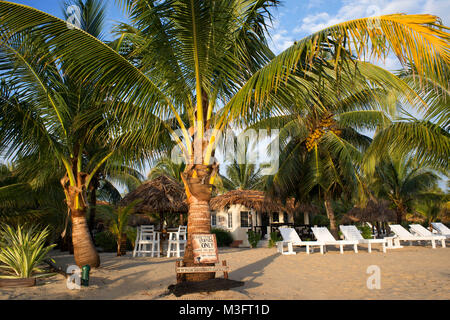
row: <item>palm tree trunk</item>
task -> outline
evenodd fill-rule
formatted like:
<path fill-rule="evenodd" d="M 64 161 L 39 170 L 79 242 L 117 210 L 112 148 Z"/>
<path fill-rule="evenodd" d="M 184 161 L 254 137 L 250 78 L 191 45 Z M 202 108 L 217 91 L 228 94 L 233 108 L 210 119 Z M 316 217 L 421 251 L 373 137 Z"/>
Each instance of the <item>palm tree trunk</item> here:
<path fill-rule="evenodd" d="M 330 197 L 328 193 L 325 193 L 324 198 L 325 198 L 324 202 L 328 218 L 329 218 L 330 226 L 330 231 L 336 239 L 339 239 L 338 230 L 337 231 L 336 221 L 333 208 L 332 207 L 331 201 Z"/>
<path fill-rule="evenodd" d="M 78 173 L 77 178 L 77 187 L 71 186 L 69 183 L 69 179 L 66 175 L 61 181 L 66 197 L 67 205 L 70 209 L 72 225 L 72 240 L 74 251 L 74 256 L 76 264 L 80 267 L 86 265 L 90 265 L 92 269 L 100 266 L 100 259 L 90 235 L 86 215 L 87 211 L 86 202 L 86 190 L 83 186 L 85 182 L 87 175 L 83 173 Z"/>
<path fill-rule="evenodd" d="M 118 236 L 117 245 L 117 256 L 121 256 L 126 255 L 126 249 L 127 235 L 124 233 L 123 233 Z"/>
<path fill-rule="evenodd" d="M 183 259 L 185 266 L 209 266 L 212 264 L 194 264 L 194 260 L 192 244 L 192 236 L 196 234 L 209 234 L 211 229 L 210 220 L 210 212 L 209 203 L 212 191 L 211 186 L 208 182 L 211 175 L 212 166 L 195 165 L 194 168 L 188 169 L 183 175 L 183 181 L 187 190 L 187 196 L 189 209 L 188 212 L 188 235 L 184 258 Z M 215 273 L 194 273 L 192 274 L 185 274 L 184 281 L 201 281 L 215 278 Z M 196 178 L 192 177 L 193 171 L 197 173 Z"/>
<path fill-rule="evenodd" d="M 89 230 L 92 238 L 93 236 L 93 231 L 95 227 L 96 212 L 96 208 L 95 207 L 97 204 L 96 192 L 99 186 L 98 180 L 97 177 L 94 177 L 91 182 L 90 188 L 89 201 Z"/>
<path fill-rule="evenodd" d="M 402 222 L 403 215 L 404 211 L 402 207 L 397 207 L 396 210 L 396 214 L 397 224 L 401 224 Z"/>
<path fill-rule="evenodd" d="M 85 265 L 89 265 L 93 268 L 99 267 L 100 263 L 100 259 L 92 240 L 89 231 L 86 218 L 86 208 L 83 210 L 72 210 L 71 214 L 72 224 L 72 238 L 74 250 L 74 255 L 76 264 L 80 267 Z"/>

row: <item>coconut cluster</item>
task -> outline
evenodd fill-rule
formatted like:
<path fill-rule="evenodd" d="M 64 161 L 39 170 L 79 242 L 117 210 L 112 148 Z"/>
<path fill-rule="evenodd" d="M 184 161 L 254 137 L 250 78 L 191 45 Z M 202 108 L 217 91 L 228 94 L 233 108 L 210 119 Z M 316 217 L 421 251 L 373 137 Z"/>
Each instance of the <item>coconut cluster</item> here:
<path fill-rule="evenodd" d="M 308 152 L 315 148 L 318 142 L 321 138 L 327 131 L 332 132 L 337 135 L 341 135 L 341 130 L 339 130 L 337 124 L 333 118 L 332 119 L 332 115 L 328 115 L 328 116 L 322 119 L 321 120 L 315 128 L 311 129 L 310 133 L 306 140 L 306 147 L 308 151 Z"/>

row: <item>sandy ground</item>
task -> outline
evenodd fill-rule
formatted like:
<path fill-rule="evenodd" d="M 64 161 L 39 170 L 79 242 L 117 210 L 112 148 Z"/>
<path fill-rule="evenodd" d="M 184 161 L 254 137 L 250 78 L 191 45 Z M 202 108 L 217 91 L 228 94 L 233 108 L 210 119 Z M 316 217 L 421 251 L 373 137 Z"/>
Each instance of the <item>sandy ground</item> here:
<path fill-rule="evenodd" d="M 390 250 L 384 255 L 375 244 L 371 255 L 366 248 L 363 244 L 357 254 L 348 247 L 342 256 L 337 248 L 330 247 L 324 256 L 317 252 L 306 256 L 304 248 L 295 255 L 289 256 L 278 254 L 275 248 L 238 249 L 220 248 L 220 260 L 226 259 L 231 267 L 230 279 L 245 281 L 245 286 L 219 292 L 185 295 L 178 299 L 235 299 L 239 300 L 252 299 L 379 299 L 450 299 L 450 248 L 413 246 L 406 246 L 401 249 Z M 101 253 L 102 267 L 91 272 L 90 285 L 79 290 L 68 290 L 64 277 L 60 275 L 38 281 L 38 286 L 31 288 L 9 289 L 0 289 L 0 299 L 165 299 L 177 299 L 173 294 L 168 294 L 167 287 L 175 282 L 175 258 L 132 258 L 130 252 L 124 257 L 117 257 L 111 253 Z M 368 290 L 366 283 L 369 276 L 366 272 L 370 265 L 379 266 L 381 271 L 381 289 Z M 59 266 L 66 266 L 73 263 L 73 257 L 55 250 L 51 255 Z"/>

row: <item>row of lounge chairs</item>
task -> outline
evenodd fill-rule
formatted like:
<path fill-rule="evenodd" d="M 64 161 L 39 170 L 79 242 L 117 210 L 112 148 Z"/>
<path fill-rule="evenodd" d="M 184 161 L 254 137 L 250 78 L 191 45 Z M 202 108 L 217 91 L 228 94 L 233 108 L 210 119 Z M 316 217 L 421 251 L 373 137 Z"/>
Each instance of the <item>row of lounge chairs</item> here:
<path fill-rule="evenodd" d="M 436 241 L 441 241 L 442 247 L 445 247 L 445 240 L 450 237 L 450 229 L 441 223 L 432 223 L 433 228 L 439 233 L 435 234 L 418 224 L 414 224 L 410 225 L 410 232 L 400 225 L 390 225 L 390 229 L 395 235 L 381 239 L 364 239 L 358 229 L 353 225 L 341 225 L 340 229 L 345 239 L 337 241 L 326 227 L 315 227 L 311 228 L 317 241 L 302 241 L 294 228 L 283 227 L 279 229 L 283 240 L 276 243 L 279 252 L 285 255 L 289 255 L 296 254 L 294 250 L 294 246 L 305 246 L 308 255 L 314 247 L 319 247 L 321 255 L 326 252 L 326 247 L 330 245 L 339 246 L 341 255 L 344 253 L 344 246 L 353 246 L 354 253 L 358 253 L 358 244 L 367 244 L 369 254 L 372 250 L 372 244 L 381 244 L 383 253 L 388 249 L 401 248 L 401 241 L 407 241 L 411 244 L 416 241 L 430 241 L 433 248 L 436 248 Z M 287 252 L 285 249 L 287 245 Z"/>

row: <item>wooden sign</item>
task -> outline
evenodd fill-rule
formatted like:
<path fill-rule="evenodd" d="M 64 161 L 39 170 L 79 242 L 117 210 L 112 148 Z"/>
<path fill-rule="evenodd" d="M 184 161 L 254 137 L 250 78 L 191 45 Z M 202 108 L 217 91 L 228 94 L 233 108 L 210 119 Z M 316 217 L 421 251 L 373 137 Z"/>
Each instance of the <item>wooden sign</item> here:
<path fill-rule="evenodd" d="M 198 267 L 178 267 L 176 271 L 178 273 L 200 273 L 225 272 L 229 272 L 230 268 L 227 266 L 214 266 L 204 267 L 200 266 Z"/>
<path fill-rule="evenodd" d="M 218 254 L 217 243 L 215 234 L 193 234 L 192 237 L 192 245 L 193 249 L 194 263 L 198 264 L 203 263 L 218 263 Z"/>
<path fill-rule="evenodd" d="M 222 261 L 222 265 L 208 266 L 203 266 L 185 267 L 183 261 L 176 261 L 175 264 L 176 275 L 177 279 L 177 283 L 181 283 L 183 281 L 183 277 L 185 273 L 208 273 L 223 272 L 224 274 L 224 278 L 228 280 L 228 274 L 231 270 L 229 266 L 227 266 L 226 260 Z"/>

